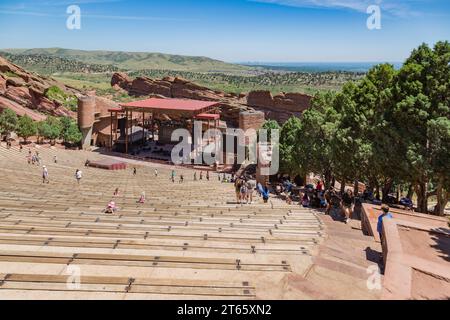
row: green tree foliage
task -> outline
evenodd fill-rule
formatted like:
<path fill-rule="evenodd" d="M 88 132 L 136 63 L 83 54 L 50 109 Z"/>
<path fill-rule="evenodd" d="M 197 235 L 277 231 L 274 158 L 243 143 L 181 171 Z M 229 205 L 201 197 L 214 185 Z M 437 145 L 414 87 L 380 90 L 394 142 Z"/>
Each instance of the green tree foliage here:
<path fill-rule="evenodd" d="M 273 120 L 268 120 L 263 124 L 262 129 L 263 129 L 267 130 L 267 137 L 268 141 L 270 141 L 272 133 L 272 130 L 280 130 L 281 128 L 277 121 Z"/>
<path fill-rule="evenodd" d="M 323 173 L 326 185 L 330 186 L 334 170 L 334 160 L 332 150 L 332 142 L 333 136 L 336 130 L 336 124 L 339 118 L 339 114 L 333 109 L 332 104 L 335 98 L 335 93 L 330 92 L 318 93 L 312 101 L 312 107 L 304 113 L 301 124 L 301 128 L 297 133 L 297 146 L 295 149 L 295 155 L 299 164 L 299 173 L 305 175 L 310 172 Z"/>
<path fill-rule="evenodd" d="M 82 133 L 80 131 L 76 122 L 70 118 L 61 118 L 62 128 L 61 133 L 61 137 L 65 143 L 68 143 L 73 145 L 78 143 L 81 142 L 82 137 Z"/>
<path fill-rule="evenodd" d="M 428 198 L 436 195 L 438 202 L 434 213 L 442 215 L 450 194 L 450 92 L 450 42 L 438 42 L 433 49 L 424 44 L 413 51 L 401 69 L 396 71 L 392 65 L 384 64 L 376 66 L 360 81 L 347 83 L 339 93 L 319 93 L 314 97 L 311 108 L 305 112 L 300 123 L 288 121 L 283 128 L 280 144 L 280 151 L 283 157 L 282 168 L 288 172 L 297 171 L 301 173 L 315 172 L 323 174 L 328 185 L 332 176 L 343 182 L 363 181 L 371 188 L 382 189 L 384 199 L 395 185 L 413 186 L 417 196 L 419 212 L 428 212 Z"/>
<path fill-rule="evenodd" d="M 61 129 L 61 133 L 59 138 L 63 139 L 64 142 L 65 140 L 64 138 L 71 125 L 74 121 L 74 120 L 69 117 L 62 117 L 58 120 L 60 120 Z"/>
<path fill-rule="evenodd" d="M 35 122 L 29 117 L 29 116 L 25 115 L 19 119 L 18 124 L 18 128 L 17 132 L 18 136 L 23 138 L 26 143 L 28 138 L 35 135 L 37 131 L 37 127 Z"/>
<path fill-rule="evenodd" d="M 416 193 L 418 197 L 418 206 L 424 212 L 428 205 L 427 199 L 430 195 L 435 194 L 440 190 L 438 200 L 448 198 L 450 189 L 447 183 L 449 171 L 444 171 L 448 166 L 442 166 L 441 160 L 443 154 L 449 158 L 448 148 L 447 148 L 450 137 L 447 130 L 450 117 L 450 42 L 438 42 L 433 49 L 424 44 L 414 50 L 399 73 L 398 92 L 398 100 L 394 114 L 395 124 L 402 124 L 399 128 L 403 137 L 402 143 L 406 156 L 406 161 L 409 166 L 409 178 L 415 186 Z M 443 213 L 443 207 L 439 202 L 437 213 Z M 437 186 L 438 189 L 430 190 L 430 185 Z"/>
<path fill-rule="evenodd" d="M 39 123 L 38 126 L 38 135 L 49 140 L 51 144 L 55 144 L 57 138 L 58 139 L 61 135 L 62 127 L 61 123 L 59 119 L 54 117 L 49 117 L 44 121 Z"/>
<path fill-rule="evenodd" d="M 301 128 L 301 120 L 296 117 L 291 117 L 282 127 L 280 133 L 280 145 L 279 149 L 280 161 L 280 166 L 281 170 L 290 174 L 294 174 L 298 173 L 299 169 L 299 164 L 296 156 L 294 151 L 298 132 Z"/>
<path fill-rule="evenodd" d="M 18 124 L 19 121 L 17 116 L 16 113 L 9 109 L 5 109 L 1 114 L 0 112 L 0 133 L 3 134 L 8 135 L 17 130 Z"/>

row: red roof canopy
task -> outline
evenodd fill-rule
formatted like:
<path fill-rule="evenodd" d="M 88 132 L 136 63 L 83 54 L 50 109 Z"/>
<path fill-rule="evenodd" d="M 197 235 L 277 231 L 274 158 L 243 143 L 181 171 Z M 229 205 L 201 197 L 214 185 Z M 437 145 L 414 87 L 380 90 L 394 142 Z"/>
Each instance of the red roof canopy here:
<path fill-rule="evenodd" d="M 197 100 L 177 99 L 166 99 L 152 98 L 150 99 L 121 104 L 122 107 L 126 109 L 128 108 L 131 109 L 135 108 L 142 109 L 148 109 L 149 112 L 156 111 L 154 112 L 176 111 L 180 111 L 196 113 L 206 112 L 210 110 L 214 106 L 218 104 L 218 102 L 202 101 Z"/>

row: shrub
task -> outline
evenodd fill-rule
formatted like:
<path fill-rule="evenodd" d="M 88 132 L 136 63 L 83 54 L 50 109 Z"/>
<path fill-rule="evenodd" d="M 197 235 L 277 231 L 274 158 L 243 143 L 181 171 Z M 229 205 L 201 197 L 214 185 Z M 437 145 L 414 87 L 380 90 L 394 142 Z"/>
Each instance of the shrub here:
<path fill-rule="evenodd" d="M 18 124 L 18 118 L 15 112 L 9 109 L 5 109 L 0 115 L 0 134 L 4 134 L 8 135 L 16 130 L 17 130 Z"/>
<path fill-rule="evenodd" d="M 37 128 L 36 124 L 29 116 L 25 115 L 18 120 L 18 128 L 17 132 L 18 136 L 23 138 L 26 143 L 27 139 L 32 136 L 36 134 Z"/>

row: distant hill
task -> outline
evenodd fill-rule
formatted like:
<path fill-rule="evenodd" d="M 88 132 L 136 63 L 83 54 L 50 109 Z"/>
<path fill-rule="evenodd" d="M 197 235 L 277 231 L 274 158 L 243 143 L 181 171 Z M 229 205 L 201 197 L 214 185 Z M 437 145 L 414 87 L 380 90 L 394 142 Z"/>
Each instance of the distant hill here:
<path fill-rule="evenodd" d="M 297 72 L 315 73 L 332 72 L 348 72 L 364 74 L 368 72 L 372 68 L 376 65 L 380 64 L 380 62 L 308 62 L 286 63 L 281 62 L 279 63 L 241 63 L 243 65 L 261 68 L 267 70 L 274 71 Z M 395 62 L 391 62 L 396 69 L 400 69 L 403 63 Z"/>
<path fill-rule="evenodd" d="M 44 48 L 40 49 L 1 49 L 0 51 L 18 55 L 41 56 L 55 57 L 59 58 L 75 60 L 86 64 L 103 65 L 111 65 L 124 70 L 130 71 L 144 69 L 161 69 L 177 71 L 228 73 L 232 74 L 247 73 L 257 69 L 256 67 L 237 65 L 205 57 L 199 57 L 175 55 L 156 53 L 134 52 L 108 51 L 89 51 L 55 48 Z"/>
<path fill-rule="evenodd" d="M 19 65 L 23 68 L 44 75 L 51 75 L 68 72 L 75 73 L 112 73 L 122 70 L 117 67 L 112 65 L 100 64 L 88 64 L 76 60 L 40 54 L 16 54 L 0 51 L 0 56 L 4 57 L 15 64 Z"/>

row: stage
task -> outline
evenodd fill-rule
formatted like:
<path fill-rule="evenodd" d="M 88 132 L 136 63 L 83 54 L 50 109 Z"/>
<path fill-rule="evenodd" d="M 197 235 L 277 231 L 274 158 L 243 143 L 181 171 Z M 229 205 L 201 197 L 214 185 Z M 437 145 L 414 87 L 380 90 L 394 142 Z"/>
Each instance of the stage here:
<path fill-rule="evenodd" d="M 88 166 L 90 167 L 108 170 L 126 170 L 127 168 L 127 163 L 116 160 L 108 159 L 101 159 L 103 160 L 91 161 Z"/>

